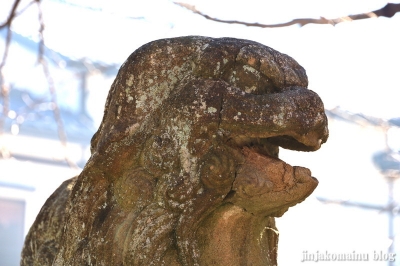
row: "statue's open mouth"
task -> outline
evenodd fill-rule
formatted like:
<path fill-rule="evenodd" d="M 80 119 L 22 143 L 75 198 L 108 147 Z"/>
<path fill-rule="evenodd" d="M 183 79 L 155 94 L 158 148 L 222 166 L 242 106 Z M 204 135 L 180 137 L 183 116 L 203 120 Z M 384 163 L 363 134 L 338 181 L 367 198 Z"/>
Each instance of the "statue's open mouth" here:
<path fill-rule="evenodd" d="M 124 63 L 110 89 L 102 122 L 91 142 L 92 156 L 79 176 L 62 184 L 45 204 L 27 237 L 23 254 L 23 265 L 86 265 L 90 264 L 121 265 L 277 265 L 277 235 L 273 217 L 280 216 L 290 207 L 302 201 L 314 190 L 318 183 L 308 169 L 287 164 L 278 158 L 279 147 L 301 151 L 316 151 L 328 138 L 327 120 L 322 102 L 316 93 L 307 89 L 308 82 L 305 70 L 292 58 L 253 41 L 225 38 L 216 39 L 198 36 L 189 36 L 155 41 L 138 48 Z"/>
<path fill-rule="evenodd" d="M 279 147 L 301 151 L 316 151 L 328 138 L 327 121 L 322 103 L 317 94 L 304 88 L 295 88 L 295 89 L 274 94 L 262 95 L 248 95 L 238 92 L 226 95 L 229 100 L 223 108 L 221 127 L 225 134 L 229 146 L 241 151 L 243 158 L 243 164 L 238 167 L 235 179 L 232 185 L 232 191 L 226 199 L 254 214 L 280 216 L 290 207 L 304 200 L 316 188 L 318 181 L 312 176 L 309 169 L 297 166 L 293 167 L 278 158 Z M 235 101 L 237 94 L 241 94 L 241 102 Z"/>
<path fill-rule="evenodd" d="M 249 138 L 245 140 L 241 139 L 240 146 L 243 145 L 241 149 L 243 156 L 243 164 L 238 167 L 235 179 L 232 185 L 232 190 L 226 200 L 235 204 L 254 214 L 280 217 L 292 206 L 302 201 L 309 196 L 318 185 L 317 179 L 311 176 L 311 171 L 306 168 L 298 166 L 293 167 L 278 158 L 278 153 L 279 147 L 271 143 L 269 139 L 255 139 Z"/>

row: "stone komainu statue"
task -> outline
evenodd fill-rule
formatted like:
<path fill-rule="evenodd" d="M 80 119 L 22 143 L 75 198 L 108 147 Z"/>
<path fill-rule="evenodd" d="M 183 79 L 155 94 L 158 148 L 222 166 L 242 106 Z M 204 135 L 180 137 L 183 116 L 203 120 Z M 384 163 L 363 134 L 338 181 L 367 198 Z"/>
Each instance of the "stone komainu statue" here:
<path fill-rule="evenodd" d="M 278 159 L 278 147 L 302 151 L 315 151 L 328 138 L 327 121 L 322 103 L 317 94 L 307 89 L 308 82 L 305 70 L 290 57 L 256 42 L 230 38 L 182 37 L 151 42 L 134 51 L 122 66 L 109 92 L 102 122 L 91 142 L 91 157 L 80 175 L 64 182 L 45 203 L 26 238 L 20 265 L 167 265 L 276 265 L 278 234 L 274 224 L 274 218 L 282 215 L 290 207 L 304 200 L 318 184 L 307 168 L 293 167 Z"/>

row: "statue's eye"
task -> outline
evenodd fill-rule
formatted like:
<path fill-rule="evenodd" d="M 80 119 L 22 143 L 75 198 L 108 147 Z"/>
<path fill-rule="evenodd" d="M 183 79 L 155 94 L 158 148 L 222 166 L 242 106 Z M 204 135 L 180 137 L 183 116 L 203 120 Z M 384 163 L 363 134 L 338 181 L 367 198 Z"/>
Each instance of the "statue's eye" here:
<path fill-rule="evenodd" d="M 168 134 L 165 133 L 159 136 L 154 136 L 154 142 L 158 147 L 162 147 L 167 145 L 172 142 L 171 141 L 171 140 Z"/>
<path fill-rule="evenodd" d="M 162 146 L 163 145 L 163 141 L 161 137 L 160 136 L 156 136 L 154 137 L 154 141 L 158 146 Z"/>

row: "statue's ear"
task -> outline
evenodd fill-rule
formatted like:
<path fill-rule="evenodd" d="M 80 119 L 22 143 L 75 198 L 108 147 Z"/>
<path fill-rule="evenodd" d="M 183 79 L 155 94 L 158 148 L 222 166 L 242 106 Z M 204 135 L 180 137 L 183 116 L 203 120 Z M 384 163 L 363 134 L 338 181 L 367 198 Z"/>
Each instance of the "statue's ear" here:
<path fill-rule="evenodd" d="M 114 195 L 117 202 L 122 209 L 128 212 L 138 212 L 145 208 L 146 206 L 150 204 L 153 198 L 153 195 L 156 184 L 156 178 L 150 174 L 142 168 L 130 169 L 132 170 L 127 171 L 114 182 Z"/>

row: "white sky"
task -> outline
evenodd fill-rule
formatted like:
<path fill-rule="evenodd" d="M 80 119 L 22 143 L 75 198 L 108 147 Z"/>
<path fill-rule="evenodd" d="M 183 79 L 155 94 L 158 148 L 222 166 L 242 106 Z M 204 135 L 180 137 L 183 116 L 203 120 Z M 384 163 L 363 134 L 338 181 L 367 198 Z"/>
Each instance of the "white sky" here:
<path fill-rule="evenodd" d="M 291 56 L 306 69 L 309 80 L 309 88 L 317 92 L 324 102 L 327 109 L 339 106 L 354 113 L 362 113 L 387 119 L 400 116 L 400 14 L 392 18 L 371 19 L 340 24 L 334 27 L 329 25 L 308 25 L 301 28 L 297 26 L 274 29 L 263 29 L 217 23 L 205 19 L 166 0 L 136 1 L 74 0 L 75 4 L 101 7 L 105 12 L 82 10 L 72 6 L 59 5 L 50 0 L 43 0 L 44 16 L 46 24 L 46 43 L 50 48 L 69 56 L 120 64 L 138 47 L 155 39 L 187 35 L 203 35 L 213 37 L 233 37 L 250 39 L 264 44 Z M 386 185 L 371 162 L 371 154 L 383 146 L 382 133 L 370 128 L 351 128 L 335 122 L 332 126 L 330 140 L 316 153 L 298 154 L 293 165 L 307 166 L 321 182 L 315 194 L 334 198 L 340 197 L 381 203 L 386 201 Z M 282 236 L 283 243 L 292 243 L 294 247 L 303 245 L 306 237 L 311 237 L 307 245 L 326 247 L 331 243 L 342 243 L 347 251 L 358 245 L 371 251 L 376 246 L 382 247 L 387 238 L 382 224 L 386 224 L 386 216 L 373 212 L 364 212 L 362 220 L 357 220 L 359 213 L 351 209 L 344 214 L 349 220 L 329 214 L 333 209 L 312 201 L 310 205 L 302 204 L 285 214 L 288 220 L 281 220 L 284 226 L 283 234 L 289 232 L 297 235 L 298 239 Z M 201 11 L 214 17 L 264 23 L 281 23 L 295 18 L 324 16 L 330 18 L 375 10 L 385 5 L 385 1 L 360 0 L 356 1 L 289 0 L 285 1 L 260 1 L 254 0 L 238 1 L 192 0 L 184 2 L 193 4 Z M 33 79 L 34 74 L 21 64 L 28 56 L 18 54 L 10 57 L 8 72 L 15 83 Z M 14 30 L 21 34 L 35 38 L 38 27 L 36 10 L 33 8 L 15 21 Z M 110 85 L 106 84 L 104 93 L 98 93 L 95 99 L 98 105 L 93 105 L 92 112 L 102 116 L 106 92 Z M 0 19 L 5 15 L 12 0 L 0 0 Z M 297 223 L 299 228 L 290 228 L 290 219 L 298 219 L 303 215 L 314 218 Z M 283 160 L 291 160 L 290 152 L 282 151 Z M 361 236 L 370 231 L 369 240 L 365 241 Z M 126 16 L 141 17 L 146 19 L 127 19 Z M 307 235 L 310 230 L 315 232 L 314 236 Z M 398 130 L 393 137 L 400 139 Z M 296 260 L 302 259 L 300 252 Z M 281 254 L 287 254 L 285 249 Z"/>
<path fill-rule="evenodd" d="M 400 81 L 398 74 L 400 70 L 400 39 L 397 34 L 400 30 L 400 14 L 391 19 L 383 18 L 342 23 L 334 27 L 329 25 L 310 25 L 300 28 L 296 26 L 274 29 L 263 29 L 238 25 L 230 25 L 209 21 L 167 0 L 133 1 L 83 1 L 69 1 L 78 5 L 87 5 L 102 8 L 103 12 L 77 8 L 73 5 L 60 5 L 55 1 L 45 0 L 43 6 L 46 25 L 46 44 L 51 48 L 69 56 L 119 64 L 123 62 L 131 52 L 143 44 L 155 39 L 187 35 L 202 35 L 214 37 L 234 37 L 255 40 L 293 57 L 306 68 L 309 78 L 309 88 L 319 93 L 328 109 L 340 106 L 355 113 L 360 112 L 370 115 L 385 118 L 400 117 L 398 104 Z M 295 18 L 324 16 L 330 18 L 378 9 L 384 5 L 386 1 L 322 1 L 318 0 L 286 1 L 260 1 L 256 0 L 238 1 L 192 1 L 185 1 L 194 5 L 200 10 L 214 17 L 264 23 L 277 23 L 291 20 Z M 15 21 L 14 29 L 21 34 L 35 38 L 38 26 L 36 22 L 37 12 L 34 5 L 25 15 Z M 7 6 L 12 0 L 0 2 L 0 15 L 9 9 L 1 6 Z M 144 19 L 127 19 L 126 16 L 135 17 L 144 17 Z"/>

